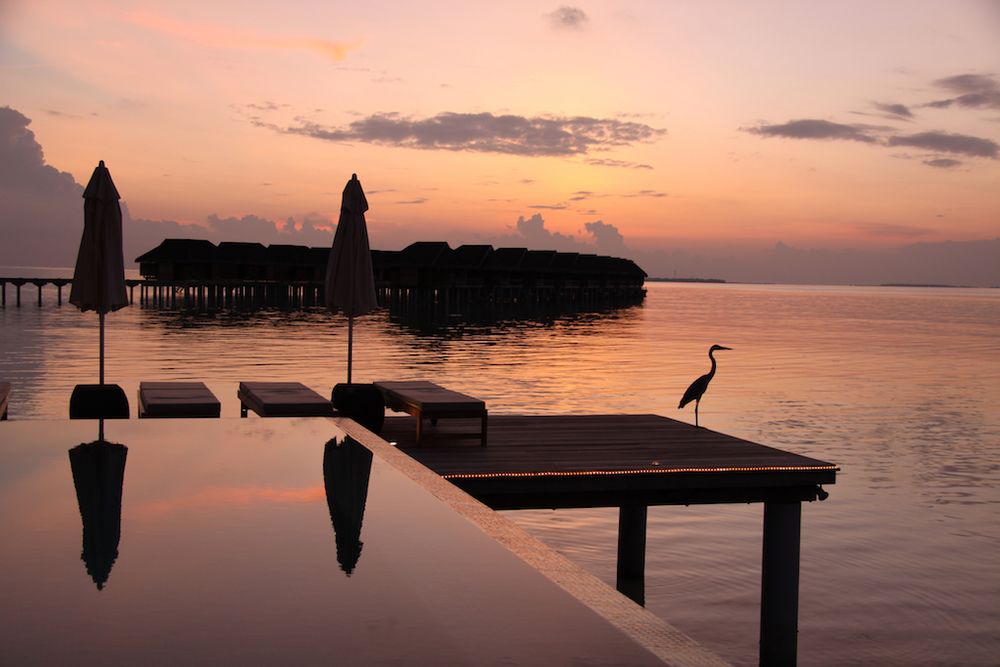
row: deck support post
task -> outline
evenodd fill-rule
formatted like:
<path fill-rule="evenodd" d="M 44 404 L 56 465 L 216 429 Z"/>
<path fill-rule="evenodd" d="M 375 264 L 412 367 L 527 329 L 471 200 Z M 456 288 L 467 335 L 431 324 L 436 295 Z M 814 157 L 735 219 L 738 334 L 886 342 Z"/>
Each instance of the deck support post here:
<path fill-rule="evenodd" d="M 637 603 L 644 606 L 644 579 L 647 515 L 647 505 L 624 505 L 619 508 L 619 525 L 616 588 L 622 593 Z"/>
<path fill-rule="evenodd" d="M 801 502 L 764 502 L 761 602 L 761 618 L 759 652 L 759 665 L 795 665 L 797 657 L 797 630 L 801 518 Z"/>

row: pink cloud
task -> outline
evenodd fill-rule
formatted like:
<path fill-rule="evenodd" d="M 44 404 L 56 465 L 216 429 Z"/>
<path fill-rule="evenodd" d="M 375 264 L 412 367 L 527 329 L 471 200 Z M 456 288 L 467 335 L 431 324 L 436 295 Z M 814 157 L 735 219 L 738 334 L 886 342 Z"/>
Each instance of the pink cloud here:
<path fill-rule="evenodd" d="M 210 48 L 231 49 L 299 49 L 313 52 L 336 61 L 345 60 L 349 52 L 360 47 L 360 42 L 341 42 L 310 37 L 296 36 L 277 37 L 246 31 L 239 31 L 212 25 L 185 22 L 144 11 L 132 11 L 125 17 L 129 22 L 155 32 Z"/>

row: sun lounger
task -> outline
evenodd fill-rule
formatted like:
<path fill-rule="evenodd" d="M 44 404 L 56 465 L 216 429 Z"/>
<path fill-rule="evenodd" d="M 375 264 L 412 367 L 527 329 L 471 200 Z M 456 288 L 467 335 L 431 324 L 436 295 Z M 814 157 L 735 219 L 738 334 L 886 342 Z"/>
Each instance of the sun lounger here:
<path fill-rule="evenodd" d="M 0 420 L 8 420 L 8 403 L 11 385 L 7 382 L 0 382 Z"/>
<path fill-rule="evenodd" d="M 382 392 L 387 406 L 396 412 L 404 412 L 416 417 L 416 443 L 420 444 L 423 434 L 423 419 L 430 419 L 433 425 L 441 418 L 480 418 L 481 427 L 479 433 L 442 435 L 439 437 L 467 437 L 471 435 L 479 436 L 482 447 L 487 443 L 487 412 L 485 401 L 447 389 L 428 381 L 388 381 L 374 383 Z"/>
<path fill-rule="evenodd" d="M 240 382 L 237 395 L 241 402 L 241 417 L 246 417 L 249 409 L 262 417 L 313 416 L 336 416 L 331 401 L 299 382 Z"/>
<path fill-rule="evenodd" d="M 138 389 L 139 418 L 194 418 L 198 417 L 217 418 L 221 415 L 221 403 L 203 382 L 141 382 Z"/>

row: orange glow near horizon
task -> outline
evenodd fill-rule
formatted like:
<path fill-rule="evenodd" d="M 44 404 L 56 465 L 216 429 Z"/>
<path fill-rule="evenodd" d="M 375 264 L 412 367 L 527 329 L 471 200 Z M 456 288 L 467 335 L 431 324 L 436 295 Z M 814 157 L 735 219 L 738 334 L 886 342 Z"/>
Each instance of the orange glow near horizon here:
<path fill-rule="evenodd" d="M 112 0 L 95 8 L 14 2 L 3 9 L 1 81 L 11 108 L 27 117 L 48 164 L 84 184 L 98 159 L 106 159 L 134 219 L 205 225 L 209 216 L 264 218 L 279 228 L 289 219 L 336 222 L 343 182 L 355 171 L 371 192 L 370 232 L 385 249 L 423 238 L 463 242 L 543 243 L 556 234 L 609 253 L 584 227 L 598 220 L 624 237 L 623 255 L 692 248 L 770 247 L 779 241 L 811 248 L 891 248 L 919 242 L 975 241 L 1000 237 L 1000 149 L 996 122 L 1000 114 L 1000 76 L 994 70 L 997 19 L 985 5 L 915 2 L 903 14 L 887 6 L 839 7 L 763 5 L 682 6 L 591 4 L 576 25 L 556 25 L 546 9 L 526 1 L 495 7 L 424 4 L 419 9 L 377 3 L 361 8 L 333 3 L 308 3 L 291 12 L 278 2 L 247 9 L 237 3 L 149 3 L 140 8 Z M 522 238 L 514 226 L 538 213 L 549 236 Z M 938 33 L 962 34 L 962 43 L 942 43 Z"/>

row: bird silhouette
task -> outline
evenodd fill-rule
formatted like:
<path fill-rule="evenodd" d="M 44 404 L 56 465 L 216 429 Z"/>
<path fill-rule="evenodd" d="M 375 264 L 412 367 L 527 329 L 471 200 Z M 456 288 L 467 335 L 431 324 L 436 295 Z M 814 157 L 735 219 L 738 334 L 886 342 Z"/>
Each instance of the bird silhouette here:
<path fill-rule="evenodd" d="M 698 421 L 698 410 L 701 398 L 707 389 L 709 384 L 716 372 L 717 364 L 713 354 L 716 350 L 729 350 L 733 349 L 715 344 L 710 347 L 708 354 L 712 364 L 709 373 L 701 376 L 691 383 L 685 392 L 678 405 L 678 409 L 682 409 L 693 400 L 695 403 L 695 409 L 696 427 L 699 426 Z"/>

